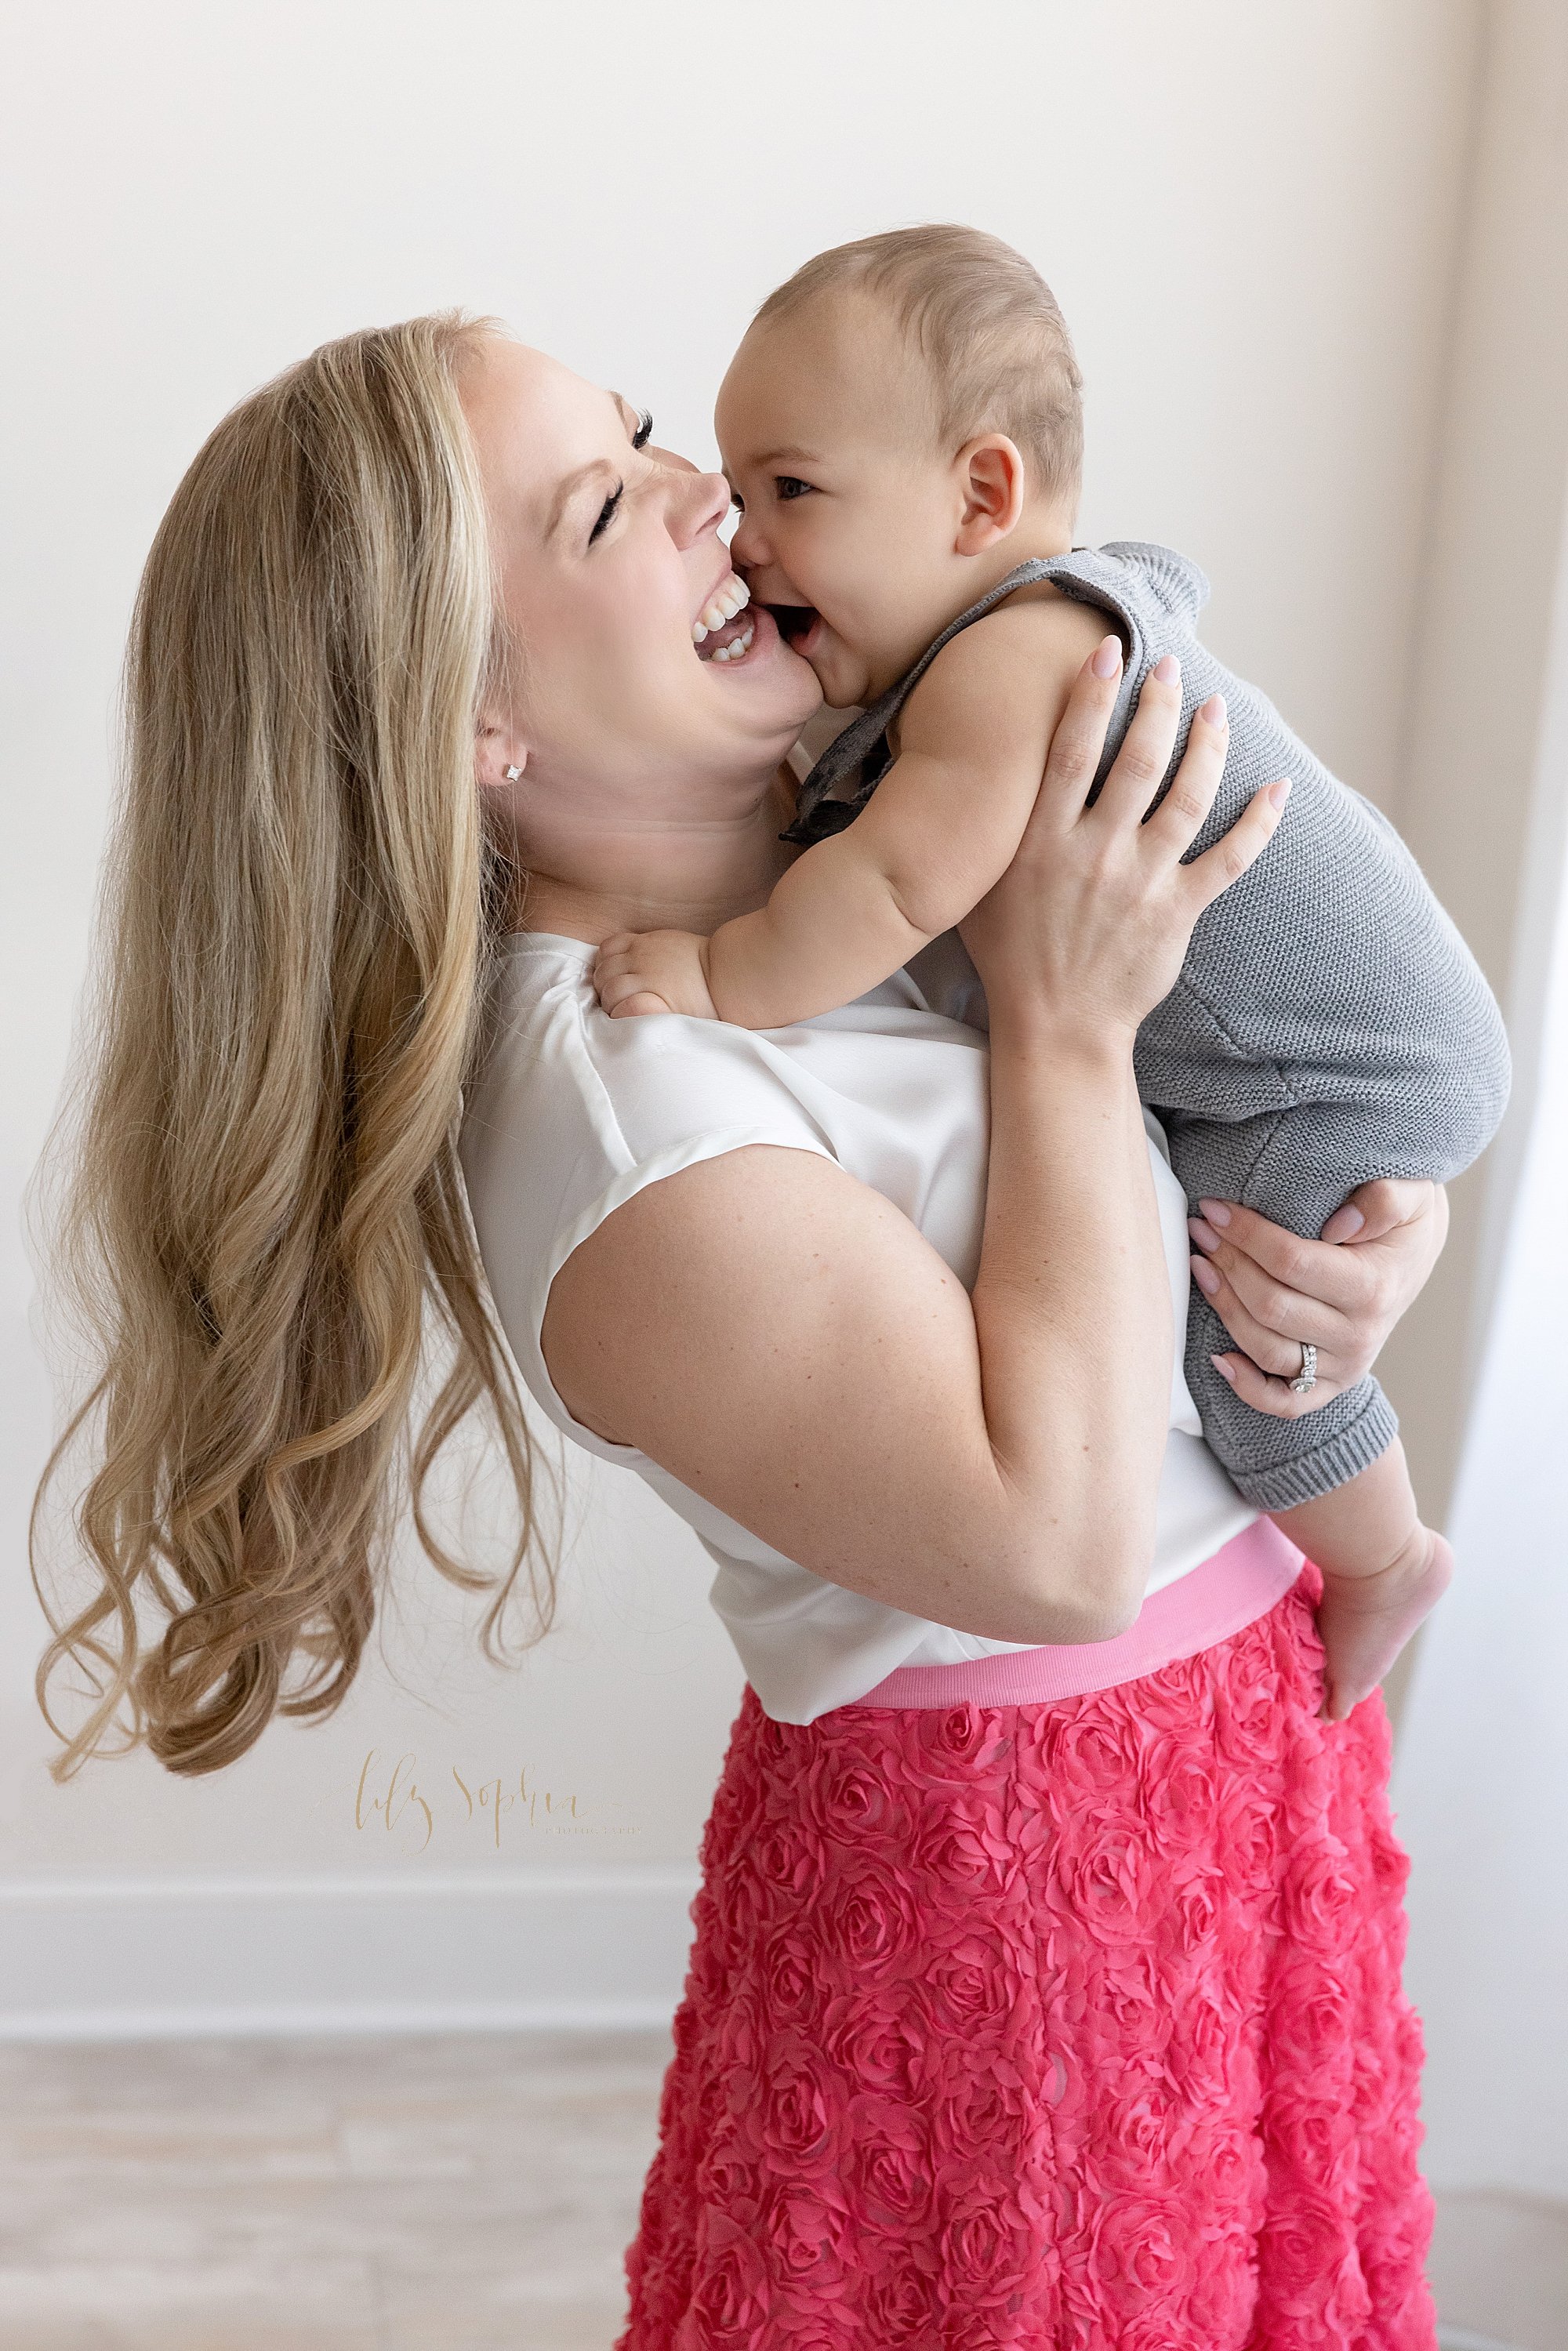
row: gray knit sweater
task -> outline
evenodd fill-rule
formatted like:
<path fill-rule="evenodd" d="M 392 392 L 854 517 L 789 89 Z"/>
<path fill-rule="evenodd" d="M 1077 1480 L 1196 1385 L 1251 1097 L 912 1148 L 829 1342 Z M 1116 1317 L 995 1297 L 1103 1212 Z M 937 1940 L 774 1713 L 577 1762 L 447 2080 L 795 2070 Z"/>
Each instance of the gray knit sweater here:
<path fill-rule="evenodd" d="M 1230 742 L 1219 794 L 1188 856 L 1209 847 L 1262 784 L 1288 775 L 1295 786 L 1276 834 L 1257 863 L 1199 916 L 1178 984 L 1140 1027 L 1134 1053 L 1139 1092 L 1166 1125 L 1173 1164 L 1194 1209 L 1202 1196 L 1241 1201 L 1301 1235 L 1315 1235 L 1351 1189 L 1371 1177 L 1452 1177 L 1471 1163 L 1493 1135 L 1507 1100 L 1511 1066 L 1500 1012 L 1473 957 L 1386 818 L 1316 760 L 1262 694 L 1226 671 L 1193 633 L 1209 584 L 1196 565 L 1157 544 L 1121 542 L 1025 563 L 949 626 L 904 676 L 832 743 L 803 783 L 788 839 L 814 842 L 851 822 L 892 760 L 884 730 L 940 647 L 1015 587 L 1040 579 L 1115 616 L 1129 651 L 1096 790 L 1122 742 L 1143 679 L 1167 651 L 1182 662 L 1183 711 L 1173 775 L 1195 709 L 1218 690 L 1229 704 Z M 1336 1488 L 1380 1456 L 1397 1431 L 1396 1415 L 1372 1374 L 1298 1420 L 1257 1414 L 1236 1395 L 1208 1359 L 1235 1343 L 1196 1288 L 1190 1302 L 1185 1372 L 1210 1446 L 1243 1495 L 1265 1510 L 1287 1509 Z M 967 986 L 952 1008 L 984 1027 L 984 991 L 954 935 Z"/>

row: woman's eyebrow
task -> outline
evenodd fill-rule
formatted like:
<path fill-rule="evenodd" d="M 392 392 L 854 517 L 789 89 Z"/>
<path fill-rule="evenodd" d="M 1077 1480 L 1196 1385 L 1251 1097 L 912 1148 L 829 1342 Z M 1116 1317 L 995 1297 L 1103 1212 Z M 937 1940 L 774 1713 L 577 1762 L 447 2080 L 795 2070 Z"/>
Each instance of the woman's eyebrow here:
<path fill-rule="evenodd" d="M 614 475 L 614 468 L 607 459 L 600 458 L 589 461 L 566 476 L 558 487 L 546 526 L 545 536 L 547 542 L 553 537 L 577 491 L 596 474 Z M 622 394 L 608 389 L 606 394 L 622 426 L 627 428 L 627 417 L 634 413 Z"/>
<path fill-rule="evenodd" d="M 616 478 L 614 468 L 606 458 L 596 458 L 575 469 L 566 476 L 558 487 L 546 526 L 545 538 L 548 542 L 557 531 L 573 497 L 583 486 L 596 475 Z"/>

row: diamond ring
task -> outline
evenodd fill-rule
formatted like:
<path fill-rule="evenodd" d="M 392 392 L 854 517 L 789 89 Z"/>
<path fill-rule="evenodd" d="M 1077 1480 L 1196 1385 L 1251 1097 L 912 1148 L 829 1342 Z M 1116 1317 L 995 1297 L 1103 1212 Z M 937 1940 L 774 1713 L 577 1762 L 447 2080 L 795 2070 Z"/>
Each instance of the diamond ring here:
<path fill-rule="evenodd" d="M 1298 1374 L 1288 1383 L 1291 1392 L 1301 1395 L 1308 1393 L 1315 1386 L 1317 1375 L 1317 1351 L 1314 1345 L 1301 1341 L 1301 1363 Z"/>

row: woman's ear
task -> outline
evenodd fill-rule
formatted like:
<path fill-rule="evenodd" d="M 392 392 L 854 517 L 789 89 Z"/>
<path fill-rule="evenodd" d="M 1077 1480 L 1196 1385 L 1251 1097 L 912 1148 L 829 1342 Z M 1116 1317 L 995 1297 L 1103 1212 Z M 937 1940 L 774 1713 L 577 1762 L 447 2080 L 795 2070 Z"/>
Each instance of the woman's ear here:
<path fill-rule="evenodd" d="M 959 526 L 955 538 L 955 552 L 967 557 L 981 554 L 1014 531 L 1022 515 L 1027 487 L 1025 463 L 1018 446 L 1006 435 L 994 434 L 977 437 L 959 451 L 955 461 L 962 506 Z"/>
<path fill-rule="evenodd" d="M 503 790 L 518 781 L 529 758 L 527 748 L 507 728 L 481 720 L 476 734 L 476 773 L 480 785 Z"/>

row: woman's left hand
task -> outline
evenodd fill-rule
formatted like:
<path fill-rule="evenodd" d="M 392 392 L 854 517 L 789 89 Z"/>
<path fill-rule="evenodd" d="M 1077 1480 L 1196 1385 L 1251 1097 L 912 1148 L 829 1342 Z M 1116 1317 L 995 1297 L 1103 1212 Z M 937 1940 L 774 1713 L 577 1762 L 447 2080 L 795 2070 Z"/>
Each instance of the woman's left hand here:
<path fill-rule="evenodd" d="M 1217 1357 L 1239 1395 L 1252 1407 L 1278 1417 L 1297 1417 L 1318 1408 L 1368 1371 L 1393 1328 L 1424 1285 L 1447 1238 L 1448 1213 L 1446 1189 L 1431 1182 L 1383 1180 L 1358 1186 L 1323 1227 L 1322 1239 L 1306 1239 L 1232 1202 L 1203 1201 L 1203 1216 L 1189 1220 L 1196 1278 L 1241 1352 Z M 1295 1395 L 1287 1384 L 1300 1368 L 1303 1339 L 1318 1347 L 1317 1385 L 1307 1395 Z"/>

